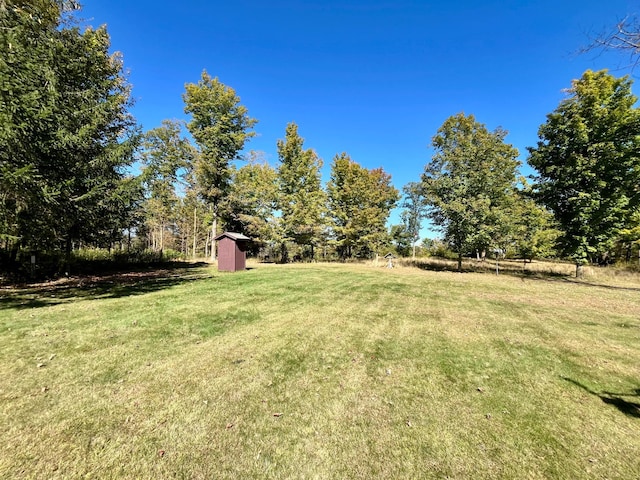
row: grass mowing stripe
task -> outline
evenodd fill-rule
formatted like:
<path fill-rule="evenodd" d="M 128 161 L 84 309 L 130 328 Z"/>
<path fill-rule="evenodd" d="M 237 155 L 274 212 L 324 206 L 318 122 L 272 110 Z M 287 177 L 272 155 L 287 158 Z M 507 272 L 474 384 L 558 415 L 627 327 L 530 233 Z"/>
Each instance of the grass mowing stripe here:
<path fill-rule="evenodd" d="M 101 286 L 69 291 L 11 291 L 0 305 L 0 438 L 6 446 L 0 459 L 0 476 L 11 478 L 74 478 L 88 476 L 104 478 L 523 478 L 632 478 L 640 468 L 637 434 L 640 417 L 640 334 L 637 324 L 640 303 L 634 286 L 576 284 L 558 280 L 426 271 L 409 268 L 388 270 L 356 265 L 298 265 L 294 266 L 262 266 L 233 275 L 189 268 L 185 276 L 110 288 Z"/>

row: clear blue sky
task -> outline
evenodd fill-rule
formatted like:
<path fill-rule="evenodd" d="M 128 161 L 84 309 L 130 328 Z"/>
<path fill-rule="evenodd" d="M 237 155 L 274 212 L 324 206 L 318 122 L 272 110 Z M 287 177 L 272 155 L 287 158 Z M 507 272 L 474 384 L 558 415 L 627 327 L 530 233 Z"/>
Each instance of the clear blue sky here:
<path fill-rule="evenodd" d="M 520 150 L 522 162 L 526 161 L 526 147 L 535 145 L 538 127 L 563 97 L 562 90 L 587 69 L 609 68 L 614 74 L 623 75 L 626 58 L 620 55 L 576 54 L 592 34 L 606 30 L 628 14 L 640 11 L 637 0 L 449 0 L 405 0 L 391 1 L 335 0 L 209 1 L 85 0 L 81 16 L 92 26 L 107 25 L 113 49 L 122 52 L 136 102 L 133 112 L 145 130 L 156 127 L 165 118 L 187 119 L 181 97 L 186 83 L 197 82 L 203 69 L 235 89 L 252 116 L 258 119 L 257 136 L 248 145 L 248 149 L 264 151 L 270 164 L 277 164 L 276 140 L 283 138 L 287 122 L 296 122 L 308 148 L 314 148 L 323 159 L 325 182 L 334 155 L 345 150 L 355 161 L 369 168 L 384 167 L 399 190 L 406 182 L 417 181 L 431 155 L 430 140 L 447 117 L 460 112 L 473 115 L 490 129 L 501 126 L 510 132 L 506 140 Z"/>

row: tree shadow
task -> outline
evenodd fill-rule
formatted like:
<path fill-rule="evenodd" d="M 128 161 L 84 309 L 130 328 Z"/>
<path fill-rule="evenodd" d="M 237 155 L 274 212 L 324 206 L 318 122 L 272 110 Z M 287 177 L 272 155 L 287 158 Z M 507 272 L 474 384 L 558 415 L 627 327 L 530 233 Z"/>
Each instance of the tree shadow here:
<path fill-rule="evenodd" d="M 557 279 L 567 278 L 567 274 L 553 271 L 531 271 L 522 268 L 522 263 L 508 262 L 499 262 L 498 275 L 506 275 L 519 278 L 544 279 L 552 278 Z M 427 259 L 417 260 L 410 263 L 421 270 L 444 272 L 443 271 L 458 273 L 457 261 L 448 259 L 434 258 L 433 260 Z M 480 273 L 496 275 L 496 269 L 494 260 L 476 261 L 466 259 L 462 264 L 461 273 Z"/>
<path fill-rule="evenodd" d="M 570 274 L 548 270 L 537 270 L 535 271 L 523 269 L 521 263 L 510 262 L 499 263 L 499 275 L 505 275 L 523 280 L 531 280 L 550 281 L 555 282 L 560 281 L 589 287 L 602 288 L 611 290 L 630 291 L 640 292 L 640 287 L 633 287 L 610 285 L 590 282 L 586 280 L 573 278 Z M 412 265 L 422 270 L 440 272 L 452 272 L 457 273 L 457 262 L 452 260 L 436 258 L 432 260 L 424 259 L 411 262 Z M 478 262 L 466 260 L 462 265 L 461 273 L 476 273 L 496 275 L 494 260 L 490 260 L 483 262 Z"/>
<path fill-rule="evenodd" d="M 590 287 L 594 287 L 607 289 L 614 290 L 631 291 L 640 292 L 640 287 L 628 287 L 595 283 L 593 283 L 586 281 L 573 278 L 564 278 L 563 280 L 567 282 L 579 285 Z"/>
<path fill-rule="evenodd" d="M 640 418 L 640 403 L 638 402 L 628 400 L 622 397 L 640 397 L 640 388 L 634 390 L 629 393 L 619 392 L 617 393 L 604 391 L 599 393 L 582 384 L 575 380 L 565 377 L 561 377 L 562 379 L 579 387 L 590 394 L 598 397 L 602 402 L 615 407 L 621 412 L 628 416 L 635 418 Z"/>
<path fill-rule="evenodd" d="M 129 269 L 122 271 L 70 277 L 48 282 L 7 287 L 0 289 L 0 309 L 28 309 L 56 305 L 64 303 L 102 298 L 117 298 L 150 293 L 178 285 L 213 277 L 210 272 L 203 269 L 208 264 L 204 263 L 173 263 L 160 266 L 151 266 Z"/>

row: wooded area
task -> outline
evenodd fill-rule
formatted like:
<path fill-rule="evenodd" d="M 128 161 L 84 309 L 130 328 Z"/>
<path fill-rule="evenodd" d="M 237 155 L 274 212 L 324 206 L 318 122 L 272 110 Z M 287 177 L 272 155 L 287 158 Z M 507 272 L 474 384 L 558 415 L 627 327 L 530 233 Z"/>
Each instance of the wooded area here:
<path fill-rule="evenodd" d="M 539 143 L 529 149 L 528 164 L 538 172 L 529 182 L 519 174 L 518 150 L 506 142 L 507 130 L 490 131 L 472 115 L 456 114 L 446 120 L 432 139 L 433 155 L 420 176 L 402 188 L 402 196 L 383 168 L 366 169 L 344 152 L 332 158 L 329 182 L 324 186 L 321 178 L 322 158 L 306 145 L 294 122 L 287 125 L 277 145 L 278 165 L 267 164 L 259 152 L 245 151 L 257 123 L 234 90 L 204 71 L 197 83 L 186 83 L 183 98 L 188 121 L 166 120 L 159 126 L 143 133 L 131 114 L 131 93 L 120 54 L 110 53 L 110 39 L 105 27 L 81 29 L 74 20 L 75 2 L 60 0 L 9 0 L 0 3 L 0 237 L 2 271 L 14 274 L 32 271 L 32 257 L 60 275 L 68 271 L 74 251 L 101 248 L 127 259 L 216 258 L 214 237 L 224 230 L 241 232 L 252 239 L 250 253 L 266 260 L 286 262 L 295 260 L 369 258 L 394 250 L 398 255 L 415 255 L 422 224 L 427 218 L 441 234 L 440 240 L 424 239 L 421 251 L 455 254 L 460 265 L 463 256 L 475 255 L 480 259 L 495 251 L 526 260 L 547 256 L 574 260 L 579 275 L 582 264 L 630 261 L 637 257 L 640 240 L 640 115 L 629 77 L 617 78 L 605 71 L 588 72 L 571 84 L 566 96 L 538 130 Z M 392 209 L 403 208 L 401 225 L 387 226 Z"/>

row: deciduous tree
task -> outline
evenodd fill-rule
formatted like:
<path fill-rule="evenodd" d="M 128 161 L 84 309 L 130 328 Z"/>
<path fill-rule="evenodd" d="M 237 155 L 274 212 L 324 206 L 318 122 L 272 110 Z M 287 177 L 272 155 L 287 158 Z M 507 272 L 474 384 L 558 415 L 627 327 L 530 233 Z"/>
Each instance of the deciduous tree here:
<path fill-rule="evenodd" d="M 640 60 L 640 17 L 635 14 L 625 17 L 614 26 L 596 35 L 591 36 L 592 40 L 590 44 L 582 49 L 582 53 L 594 51 L 609 51 L 618 52 L 628 57 L 628 66 L 634 69 Z"/>
<path fill-rule="evenodd" d="M 309 246 L 311 250 L 309 255 L 314 256 L 314 247 L 318 245 L 325 228 L 324 223 L 326 196 L 321 184 L 321 173 L 322 161 L 312 149 L 303 149 L 304 140 L 298 133 L 298 126 L 292 122 L 286 126 L 285 140 L 278 140 L 277 144 L 279 163 L 277 170 L 279 191 L 278 196 L 278 206 L 281 213 L 281 224 L 283 261 L 288 261 L 286 242 L 292 242 L 300 246 Z"/>
<path fill-rule="evenodd" d="M 249 117 L 247 108 L 240 104 L 240 99 L 233 89 L 220 82 L 217 77 L 212 79 L 204 70 L 200 80 L 197 84 L 190 83 L 185 86 L 186 91 L 183 97 L 185 104 L 185 112 L 192 115 L 188 127 L 200 151 L 195 168 L 196 178 L 200 195 L 208 202 L 212 210 L 212 236 L 216 237 L 221 204 L 228 195 L 233 168 L 232 162 L 238 158 L 248 139 L 256 134 L 251 130 L 258 120 Z M 212 261 L 216 258 L 215 243 L 211 250 Z"/>
<path fill-rule="evenodd" d="M 458 270 L 461 270 L 462 256 L 472 250 L 484 250 L 499 240 L 505 208 L 510 194 L 515 187 L 518 150 L 503 141 L 507 132 L 499 128 L 491 132 L 482 124 L 476 121 L 473 115 L 466 116 L 461 113 L 447 119 L 433 138 L 432 143 L 435 152 L 422 177 L 422 193 L 425 199 L 429 218 L 442 231 L 444 238 L 458 254 Z"/>
<path fill-rule="evenodd" d="M 607 253 L 615 236 L 624 227 L 638 207 L 640 195 L 640 110 L 634 106 L 637 99 L 631 92 L 632 81 L 627 77 L 616 78 L 604 71 L 586 71 L 579 80 L 574 80 L 567 96 L 539 129 L 539 140 L 536 148 L 530 148 L 529 164 L 537 170 L 534 188 L 538 199 L 553 212 L 562 232 L 559 241 L 561 253 L 572 258 L 576 264 L 576 275 L 580 277 L 582 265 Z"/>
<path fill-rule="evenodd" d="M 331 177 L 327 187 L 329 202 L 329 213 L 332 220 L 332 227 L 338 253 L 342 258 L 359 257 L 366 257 L 378 252 L 388 239 L 386 224 L 391 211 L 399 199 L 399 193 L 391 183 L 391 177 L 380 168 L 369 170 L 361 166 L 350 158 L 345 152 L 335 156 L 331 168 Z"/>
<path fill-rule="evenodd" d="M 409 235 L 412 247 L 412 257 L 415 261 L 416 244 L 420 238 L 420 232 L 422 221 L 426 216 L 427 212 L 426 207 L 422 193 L 421 184 L 418 182 L 411 182 L 403 187 L 403 191 L 404 197 L 401 205 L 403 208 L 402 216 L 405 228 Z"/>
<path fill-rule="evenodd" d="M 253 151 L 248 163 L 234 172 L 231 192 L 229 198 L 229 224 L 232 230 L 241 232 L 252 239 L 254 247 L 261 247 L 276 239 L 275 227 L 276 223 L 275 211 L 278 201 L 278 178 L 276 170 L 265 161 L 261 160 Z"/>
<path fill-rule="evenodd" d="M 170 223 L 175 223 L 177 211 L 180 202 L 177 189 L 180 185 L 184 188 L 185 184 L 184 177 L 192 168 L 195 157 L 195 152 L 193 147 L 187 139 L 181 135 L 182 121 L 164 120 L 161 126 L 151 130 L 144 135 L 142 144 L 143 150 L 141 155 L 143 164 L 142 178 L 147 192 L 145 207 L 146 220 L 153 238 L 151 244 L 153 249 L 162 252 L 165 247 L 166 230 Z"/>

